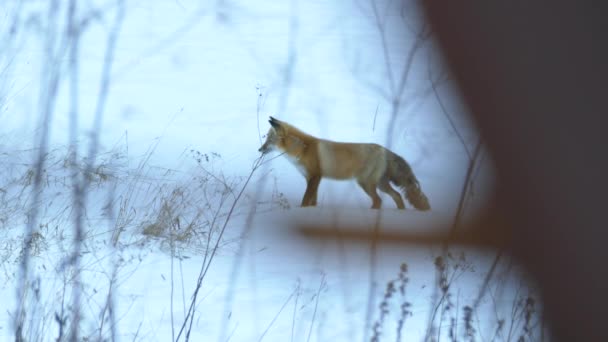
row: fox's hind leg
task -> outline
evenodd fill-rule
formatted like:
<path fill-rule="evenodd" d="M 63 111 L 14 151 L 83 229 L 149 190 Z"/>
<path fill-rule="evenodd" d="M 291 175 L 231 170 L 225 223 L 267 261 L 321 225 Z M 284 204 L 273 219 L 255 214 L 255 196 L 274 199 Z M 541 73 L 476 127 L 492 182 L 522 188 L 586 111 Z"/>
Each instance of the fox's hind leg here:
<path fill-rule="evenodd" d="M 366 183 L 359 181 L 358 182 L 358 183 L 363 189 L 372 199 L 373 203 L 372 205 L 372 209 L 379 209 L 381 205 L 381 199 L 377 193 L 376 188 L 376 184 L 370 183 Z"/>
<path fill-rule="evenodd" d="M 381 191 L 386 193 L 390 195 L 396 204 L 399 210 L 400 209 L 405 209 L 404 203 L 402 198 L 400 194 L 393 188 L 391 186 L 388 179 L 384 177 L 379 181 L 378 187 Z"/>

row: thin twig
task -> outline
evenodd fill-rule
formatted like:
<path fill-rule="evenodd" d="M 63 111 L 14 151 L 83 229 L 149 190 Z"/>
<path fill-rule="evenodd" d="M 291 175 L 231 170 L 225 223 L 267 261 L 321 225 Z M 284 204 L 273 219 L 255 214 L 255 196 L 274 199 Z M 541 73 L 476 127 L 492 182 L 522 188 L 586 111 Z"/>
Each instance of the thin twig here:
<path fill-rule="evenodd" d="M 194 309 L 198 293 L 202 286 L 202 283 L 210 267 L 219 247 L 219 244 L 222 238 L 236 206 L 255 172 L 263 163 L 264 155 L 261 155 L 254 163 L 252 169 L 240 191 L 234 200 L 226 216 L 218 237 L 210 253 L 205 252 L 205 258 L 201 267 L 201 272 L 198 278 L 196 287 L 186 316 L 175 341 L 179 340 L 189 321 L 191 326 L 188 330 L 186 337 L 186 342 L 189 338 L 189 335 L 194 316 Z"/>
<path fill-rule="evenodd" d="M 170 313 L 171 327 L 172 341 L 175 341 L 175 337 L 174 314 L 174 267 L 175 251 L 174 234 L 171 230 L 169 233 L 170 243 L 171 254 L 170 271 Z"/>
<path fill-rule="evenodd" d="M 460 225 L 460 222 L 464 214 L 464 207 L 467 196 L 470 182 L 473 180 L 473 172 L 478 161 L 478 158 L 481 152 L 482 141 L 480 136 L 474 150 L 472 158 L 470 159 L 460 195 L 458 205 L 452 225 L 452 226 L 448 234 L 448 238 L 445 241 L 443 245 L 443 250 L 447 252 L 448 245 L 453 239 L 455 235 L 456 231 Z"/>
<path fill-rule="evenodd" d="M 470 160 L 473 157 L 469 149 L 468 145 L 465 141 L 460 131 L 456 126 L 451 116 L 448 112 L 444 104 L 444 103 L 439 94 L 435 82 L 432 80 L 430 80 L 431 84 L 432 89 L 436 99 L 440 106 L 442 114 L 445 116 L 461 143 Z"/>
<path fill-rule="evenodd" d="M 279 311 L 277 313 L 271 321 L 264 332 L 262 334 L 258 340 L 258 341 L 262 341 L 264 337 L 270 329 L 277 319 L 286 306 L 294 295 L 298 290 L 297 286 L 283 304 Z"/>
<path fill-rule="evenodd" d="M 375 21 L 381 40 L 381 44 L 383 53 L 383 57 L 385 62 L 386 71 L 389 82 L 390 93 L 394 96 L 396 87 L 392 70 L 392 64 L 390 58 L 387 39 L 386 40 L 386 36 L 384 24 L 381 18 L 378 10 L 377 5 L 375 0 L 371 0 L 371 3 Z"/>
<path fill-rule="evenodd" d="M 381 212 L 379 209 L 376 214 L 375 224 L 374 224 L 372 236 L 370 243 L 370 265 L 369 280 L 370 282 L 368 290 L 368 298 L 364 331 L 364 340 L 368 340 L 368 334 L 371 329 L 372 314 L 374 310 L 375 304 L 376 287 L 377 287 L 376 281 L 377 261 L 377 253 L 381 224 Z"/>
<path fill-rule="evenodd" d="M 502 249 L 499 249 L 489 270 L 486 274 L 484 281 L 476 299 L 475 300 L 473 306 L 472 305 L 473 311 L 477 309 L 489 286 L 490 281 L 502 256 Z"/>
<path fill-rule="evenodd" d="M 320 294 L 325 282 L 325 273 L 323 273 L 321 279 L 320 284 L 318 290 L 316 294 L 315 303 L 315 307 L 313 312 L 313 316 L 311 322 L 308 335 L 307 342 L 309 342 L 311 337 L 312 330 L 314 323 L 317 311 Z"/>
<path fill-rule="evenodd" d="M 376 120 L 380 104 L 378 104 L 376 108 L 374 116 L 373 123 L 372 131 L 375 131 Z"/>
<path fill-rule="evenodd" d="M 291 334 L 291 342 L 295 341 L 294 340 L 295 326 L 297 309 L 298 301 L 300 293 L 300 287 L 301 285 L 299 279 L 296 288 L 296 297 L 294 303 L 294 307 L 292 319 Z"/>
<path fill-rule="evenodd" d="M 229 281 L 228 282 L 227 297 L 225 303 L 225 308 L 221 328 L 220 342 L 225 340 L 224 336 L 227 329 L 228 321 L 228 312 L 231 308 L 234 294 L 234 289 L 236 285 L 240 267 L 244 254 L 246 242 L 246 238 L 249 234 L 253 226 L 253 221 L 256 211 L 258 199 L 266 184 L 267 177 L 262 177 L 262 180 L 258 181 L 256 189 L 245 223 L 244 229 L 240 237 L 240 244 L 233 263 Z"/>
<path fill-rule="evenodd" d="M 83 239 L 83 224 L 84 212 L 87 200 L 87 190 L 89 187 L 97 155 L 99 142 L 99 134 L 101 130 L 101 124 L 109 92 L 111 70 L 114 59 L 115 48 L 117 43 L 121 26 L 125 13 L 124 0 L 117 0 L 118 8 L 114 24 L 108 36 L 102 71 L 102 75 L 95 112 L 92 134 L 92 138 L 89 148 L 84 176 L 78 184 L 74 184 L 74 197 L 76 211 L 75 224 L 75 233 L 73 251 L 71 261 L 76 273 L 74 283 L 73 305 L 74 315 L 70 339 L 73 340 L 78 340 L 79 323 L 80 317 L 80 297 L 81 293 L 80 274 L 80 261 L 81 247 Z"/>
<path fill-rule="evenodd" d="M 27 222 L 21 262 L 17 290 L 17 307 L 14 315 L 15 341 L 24 341 L 23 331 L 26 314 L 26 295 L 28 286 L 30 262 L 30 253 L 39 212 L 39 203 L 41 194 L 42 180 L 42 174 L 46 160 L 50 132 L 50 124 L 54 113 L 54 109 L 60 76 L 60 71 L 54 60 L 54 33 L 56 12 L 58 4 L 56 0 L 50 3 L 48 15 L 51 29 L 46 32 L 46 55 L 51 57 L 43 61 L 43 72 L 42 79 L 43 85 L 40 89 L 40 94 L 41 114 L 42 124 L 40 137 L 37 144 L 38 148 L 38 152 L 34 162 L 34 170 L 33 197 L 30 209 L 27 215 Z"/>

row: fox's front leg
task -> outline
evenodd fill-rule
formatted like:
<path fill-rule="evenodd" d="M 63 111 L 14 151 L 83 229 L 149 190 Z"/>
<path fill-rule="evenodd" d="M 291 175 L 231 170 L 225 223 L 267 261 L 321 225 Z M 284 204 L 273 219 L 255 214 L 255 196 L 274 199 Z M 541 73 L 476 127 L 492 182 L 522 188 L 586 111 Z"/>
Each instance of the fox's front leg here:
<path fill-rule="evenodd" d="M 301 205 L 302 207 L 309 206 L 315 206 L 316 204 L 317 191 L 321 178 L 320 176 L 312 176 L 307 179 L 307 186 Z"/>

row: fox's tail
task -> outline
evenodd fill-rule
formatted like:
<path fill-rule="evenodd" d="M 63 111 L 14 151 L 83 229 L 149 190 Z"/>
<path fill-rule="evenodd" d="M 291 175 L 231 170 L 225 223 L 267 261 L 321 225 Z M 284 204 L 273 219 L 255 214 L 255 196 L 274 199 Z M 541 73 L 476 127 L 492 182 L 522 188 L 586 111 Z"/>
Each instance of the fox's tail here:
<path fill-rule="evenodd" d="M 417 209 L 423 211 L 431 209 L 428 199 L 421 189 L 419 182 L 415 176 L 409 164 L 401 157 L 391 151 L 388 151 L 387 162 L 387 169 L 386 173 L 390 181 L 402 189 L 407 200 Z"/>

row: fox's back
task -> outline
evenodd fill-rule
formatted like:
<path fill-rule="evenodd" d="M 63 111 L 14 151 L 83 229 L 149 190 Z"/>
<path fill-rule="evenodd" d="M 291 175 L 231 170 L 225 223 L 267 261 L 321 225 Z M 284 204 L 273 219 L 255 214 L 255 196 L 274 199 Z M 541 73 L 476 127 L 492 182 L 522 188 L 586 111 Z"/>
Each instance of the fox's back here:
<path fill-rule="evenodd" d="M 372 178 L 379 179 L 386 169 L 386 149 L 378 144 L 366 143 L 347 143 L 330 141 L 330 140 L 319 139 L 317 149 L 321 174 L 326 177 L 337 179 L 347 179 L 351 178 L 364 179 Z"/>

